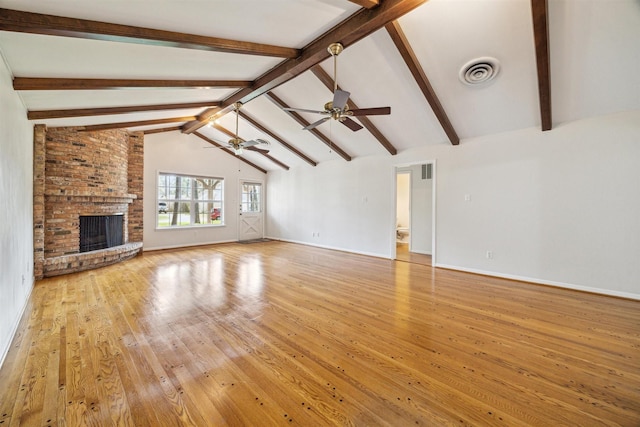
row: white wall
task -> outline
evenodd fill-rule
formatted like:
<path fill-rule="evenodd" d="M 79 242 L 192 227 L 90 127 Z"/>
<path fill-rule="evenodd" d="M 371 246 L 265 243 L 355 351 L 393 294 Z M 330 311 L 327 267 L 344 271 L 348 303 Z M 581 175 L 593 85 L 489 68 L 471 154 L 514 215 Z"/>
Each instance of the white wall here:
<path fill-rule="evenodd" d="M 394 194 L 395 172 L 388 157 L 377 156 L 373 157 L 356 158 L 347 163 L 343 159 L 321 163 L 314 167 L 305 166 L 291 169 L 285 173 L 277 171 L 269 172 L 267 193 L 268 209 L 266 233 L 269 237 L 380 256 L 389 256 L 391 245 L 395 245 L 395 225 L 396 215 Z"/>
<path fill-rule="evenodd" d="M 422 179 L 422 164 L 412 166 L 411 199 L 411 244 L 410 250 L 413 252 L 432 255 L 432 237 L 433 183 L 433 179 Z"/>
<path fill-rule="evenodd" d="M 33 269 L 33 128 L 26 118 L 26 111 L 18 96 L 12 87 L 12 77 L 0 55 L 0 199 L 4 218 L 0 223 L 0 366 L 5 357 L 34 282 Z"/>
<path fill-rule="evenodd" d="M 400 227 L 410 227 L 410 205 L 411 183 L 411 172 L 409 171 L 397 173 L 396 207 L 396 211 L 397 225 Z"/>
<path fill-rule="evenodd" d="M 640 299 L 640 186 L 640 110 L 557 125 L 552 131 L 542 132 L 535 128 L 466 140 L 457 148 L 444 143 L 406 151 L 394 156 L 380 156 L 323 162 L 315 168 L 307 167 L 271 172 L 268 181 L 269 212 L 266 234 L 270 237 L 386 257 L 390 257 L 394 233 L 390 229 L 395 222 L 394 166 L 436 160 L 437 196 L 436 261 L 437 265 Z M 486 251 L 493 252 L 493 259 L 486 259 Z"/>
<path fill-rule="evenodd" d="M 188 246 L 233 241 L 238 241 L 239 179 L 249 179 L 265 183 L 266 175 L 256 169 L 217 149 L 208 149 L 202 148 L 210 145 L 196 136 L 183 134 L 178 132 L 170 132 L 146 135 L 144 145 L 144 223 L 143 242 L 145 250 Z M 180 229 L 164 229 L 156 230 L 156 221 L 157 201 L 156 190 L 157 176 L 159 172 L 177 173 L 218 177 L 224 178 L 224 215 L 225 225 L 217 227 L 196 227 Z"/>

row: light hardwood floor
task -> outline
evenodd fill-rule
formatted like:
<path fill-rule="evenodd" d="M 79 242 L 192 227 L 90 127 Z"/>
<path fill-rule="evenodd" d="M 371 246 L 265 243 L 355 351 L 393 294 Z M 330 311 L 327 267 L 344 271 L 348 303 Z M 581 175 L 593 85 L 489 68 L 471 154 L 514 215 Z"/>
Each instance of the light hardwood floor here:
<path fill-rule="evenodd" d="M 396 243 L 396 260 L 401 261 L 432 266 L 432 259 L 431 255 L 421 254 L 409 251 L 409 245 L 406 243 Z"/>
<path fill-rule="evenodd" d="M 280 425 L 435 426 L 454 425 L 555 426 L 640 425 L 640 302 L 437 269 L 422 265 L 381 259 L 280 242 L 245 244 L 228 244 L 189 249 L 148 253 L 116 266 L 38 281 L 0 375 L 0 425 L 46 426 L 117 425 L 144 426 L 275 426 Z"/>

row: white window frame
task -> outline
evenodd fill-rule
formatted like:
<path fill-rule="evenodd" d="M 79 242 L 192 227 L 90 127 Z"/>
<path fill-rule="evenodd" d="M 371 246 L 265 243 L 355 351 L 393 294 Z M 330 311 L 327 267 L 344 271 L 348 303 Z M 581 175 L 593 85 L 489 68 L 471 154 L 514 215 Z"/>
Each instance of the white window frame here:
<path fill-rule="evenodd" d="M 156 203 L 155 207 L 156 229 L 160 230 L 164 230 L 207 227 L 217 227 L 224 226 L 224 177 L 192 175 L 168 172 L 158 172 L 156 182 Z M 179 214 L 178 224 L 174 225 L 169 224 L 167 226 L 163 217 L 161 221 L 161 215 L 167 215 L 170 222 L 173 214 L 171 210 L 177 200 L 171 196 L 170 190 L 171 186 L 166 183 L 163 186 L 161 182 L 163 176 L 172 177 L 178 177 L 189 180 L 188 191 L 188 196 L 180 193 L 179 203 L 188 205 L 189 215 L 189 223 L 184 223 L 185 214 Z M 215 180 L 221 183 L 212 189 L 213 193 L 213 198 L 197 198 L 196 192 L 196 183 L 198 179 Z M 213 207 L 205 209 L 205 218 L 208 220 L 204 223 L 196 223 L 196 203 L 202 203 Z M 220 215 L 219 222 L 210 222 L 211 211 L 219 205 Z M 165 202 L 168 210 L 166 214 L 160 214 L 158 207 L 160 202 Z M 186 187 L 181 184 L 181 188 Z"/>

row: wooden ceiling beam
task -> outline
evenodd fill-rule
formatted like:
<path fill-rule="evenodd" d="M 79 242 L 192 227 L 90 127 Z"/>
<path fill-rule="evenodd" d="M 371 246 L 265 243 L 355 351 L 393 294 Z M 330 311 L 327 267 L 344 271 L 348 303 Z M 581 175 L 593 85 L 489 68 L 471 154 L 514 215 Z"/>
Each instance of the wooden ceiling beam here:
<path fill-rule="evenodd" d="M 339 154 L 344 159 L 351 162 L 352 158 L 348 154 L 323 134 L 316 128 L 308 130 L 311 133 L 319 139 L 332 150 Z M 273 93 L 270 92 L 263 95 L 281 109 L 290 107 L 287 104 Z M 307 121 L 298 113 L 293 111 L 284 111 L 304 128 L 311 123 Z"/>
<path fill-rule="evenodd" d="M 327 47 L 332 43 L 339 42 L 346 48 L 383 27 L 388 23 L 399 18 L 427 1 L 425 0 L 385 0 L 380 6 L 374 9 L 362 9 L 319 37 L 302 50 L 301 54 L 298 58 L 284 61 L 263 76 L 257 79 L 251 87 L 240 91 L 230 97 L 245 103 L 252 99 L 270 91 L 276 87 L 290 80 L 330 57 Z M 223 103 L 229 102 L 225 99 Z"/>
<path fill-rule="evenodd" d="M 537 70 L 539 99 L 542 131 L 552 130 L 551 82 L 550 81 L 550 61 L 548 27 L 548 15 L 547 0 L 531 0 L 532 15 L 533 23 Z"/>
<path fill-rule="evenodd" d="M 379 6 L 380 4 L 380 0 L 349 0 L 349 1 L 362 7 L 367 9 L 371 9 Z"/>
<path fill-rule="evenodd" d="M 224 107 L 221 106 L 208 108 L 198 115 L 196 119 L 183 125 L 181 131 L 187 134 L 194 132 L 210 122 L 212 122 L 217 119 L 225 115 L 230 112 L 234 109 L 233 105 Z"/>
<path fill-rule="evenodd" d="M 193 134 L 198 137 L 207 142 L 219 148 L 226 153 L 251 166 L 252 167 L 266 174 L 268 171 L 247 160 L 241 156 L 237 156 L 234 152 L 213 140 L 198 132 L 194 132 Z"/>
<path fill-rule="evenodd" d="M 14 90 L 85 90 L 108 89 L 137 88 L 237 88 L 250 87 L 251 81 L 220 80 L 171 80 L 165 79 L 161 80 L 139 79 L 95 79 L 73 78 L 41 78 L 15 77 L 13 81 L 13 86 Z"/>
<path fill-rule="evenodd" d="M 397 155 L 397 150 L 393 145 L 377 128 L 367 116 L 357 116 L 356 118 L 378 141 L 391 155 Z M 333 93 L 335 83 L 332 77 L 322 69 L 320 65 L 316 65 L 310 69 L 316 77 Z M 359 108 L 352 99 L 349 99 L 348 104 L 350 109 L 359 109 Z M 343 90 L 338 87 L 339 90 Z"/>
<path fill-rule="evenodd" d="M 279 166 L 288 171 L 290 168 L 289 166 L 273 157 L 268 154 L 261 151 L 247 150 L 252 151 L 260 154 L 267 158 Z M 225 134 L 231 138 L 235 138 L 237 137 L 243 141 L 247 141 L 241 138 L 240 138 L 232 132 L 224 127 L 218 124 L 213 124 L 213 128 Z"/>
<path fill-rule="evenodd" d="M 298 49 L 278 46 L 190 34 L 124 25 L 35 13 L 6 9 L 0 9 L 0 30 L 7 31 L 107 41 L 121 42 L 179 48 L 252 55 L 287 58 L 297 58 L 300 53 Z"/>
<path fill-rule="evenodd" d="M 79 130 L 84 131 L 93 131 L 113 129 L 124 129 L 128 128 L 162 124 L 182 122 L 187 122 L 194 119 L 194 116 L 188 116 L 184 117 L 179 117 L 159 119 L 113 123 L 109 123 L 93 125 L 79 126 Z"/>
<path fill-rule="evenodd" d="M 256 120 L 244 112 L 240 110 L 240 116 L 244 119 L 251 123 L 254 127 L 268 135 L 273 139 L 277 141 L 286 148 L 299 157 L 311 165 L 315 167 L 317 164 L 317 162 L 313 160 L 290 144 L 288 143 L 276 134 Z"/>
<path fill-rule="evenodd" d="M 181 126 L 174 126 L 170 127 L 160 128 L 155 129 L 151 129 L 143 131 L 143 134 L 146 135 L 160 133 L 175 131 L 179 131 L 181 128 Z"/>
<path fill-rule="evenodd" d="M 444 131 L 453 145 L 458 145 L 460 140 L 444 109 L 419 62 L 402 29 L 398 21 L 393 21 L 386 25 L 385 27 L 414 78 L 441 125 Z"/>
<path fill-rule="evenodd" d="M 53 110 L 44 110 L 28 111 L 27 116 L 29 120 L 36 120 L 58 118 L 83 117 L 88 116 L 111 115 L 131 113 L 135 112 L 158 111 L 210 107 L 216 106 L 220 103 L 216 101 L 210 101 L 206 102 L 179 103 L 171 104 L 147 105 L 116 107 L 93 108 L 77 109 Z"/>
<path fill-rule="evenodd" d="M 341 42 L 344 47 L 348 47 L 416 8 L 428 0 L 386 0 L 377 7 L 370 9 L 363 8 L 331 29 L 326 32 L 302 49 L 301 53 L 297 58 L 285 60 L 253 82 L 251 86 L 238 91 L 222 101 L 223 110 L 225 113 L 231 111 L 234 103 L 239 101 L 245 104 L 254 99 L 269 92 L 278 86 L 298 76 L 331 56 L 326 48 L 333 42 Z M 200 121 L 185 125 L 182 132 L 189 133 L 205 125 L 207 121 Z"/>

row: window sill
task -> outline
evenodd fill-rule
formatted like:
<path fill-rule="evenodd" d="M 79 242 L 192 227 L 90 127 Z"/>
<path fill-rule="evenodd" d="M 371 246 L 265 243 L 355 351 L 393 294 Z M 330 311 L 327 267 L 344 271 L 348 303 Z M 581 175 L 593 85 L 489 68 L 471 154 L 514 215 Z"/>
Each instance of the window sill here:
<path fill-rule="evenodd" d="M 182 226 L 164 227 L 160 227 L 156 226 L 155 231 L 178 230 L 190 230 L 208 228 L 221 228 L 226 227 L 226 224 L 207 224 L 205 225 L 196 225 Z"/>

